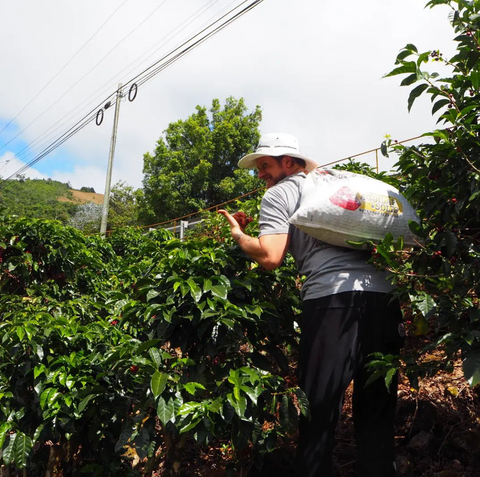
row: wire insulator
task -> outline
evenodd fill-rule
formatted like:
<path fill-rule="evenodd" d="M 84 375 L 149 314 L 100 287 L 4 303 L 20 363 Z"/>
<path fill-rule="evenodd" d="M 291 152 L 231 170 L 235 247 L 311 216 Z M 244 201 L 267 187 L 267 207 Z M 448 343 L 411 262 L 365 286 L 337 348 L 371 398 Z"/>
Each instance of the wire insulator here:
<path fill-rule="evenodd" d="M 130 102 L 134 101 L 137 95 L 138 89 L 138 87 L 136 83 L 133 83 L 130 88 L 129 91 L 128 95 L 128 99 Z"/>
<path fill-rule="evenodd" d="M 96 125 L 99 126 L 102 124 L 104 116 L 104 112 L 103 109 L 101 109 L 97 112 L 96 117 Z"/>

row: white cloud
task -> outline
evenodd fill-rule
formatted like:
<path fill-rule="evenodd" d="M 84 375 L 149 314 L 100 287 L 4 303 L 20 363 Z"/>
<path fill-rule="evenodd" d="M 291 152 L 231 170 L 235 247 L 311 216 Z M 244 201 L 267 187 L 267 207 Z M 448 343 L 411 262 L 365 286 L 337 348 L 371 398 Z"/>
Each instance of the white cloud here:
<path fill-rule="evenodd" d="M 65 183 L 69 183 L 75 189 L 80 189 L 83 187 L 93 187 L 96 193 L 103 193 L 105 189 L 105 171 L 100 168 L 92 166 L 75 166 L 72 172 L 53 171 L 50 176 L 53 179 Z"/>
<path fill-rule="evenodd" d="M 408 115 L 407 108 L 408 89 L 400 87 L 398 78 L 381 79 L 383 75 L 392 69 L 397 52 L 408 43 L 415 43 L 421 51 L 440 47 L 447 55 L 453 51 L 453 31 L 448 22 L 448 9 L 441 7 L 425 10 L 420 0 L 372 0 L 366 3 L 355 0 L 267 0 L 141 87 L 134 102 L 122 101 L 112 183 L 122 180 L 135 187 L 141 186 L 144 153 L 153 151 L 157 139 L 170 122 L 188 118 L 198 104 L 209 107 L 213 98 L 243 97 L 251 110 L 258 104 L 263 108 L 262 132 L 283 131 L 297 135 L 305 152 L 323 162 L 339 159 L 378 147 L 386 133 L 399 140 L 416 136 L 435 126 L 428 101 L 419 100 Z M 230 4 L 229 0 L 216 1 L 178 0 L 133 2 L 128 0 L 105 26 L 15 121 L 25 142 L 33 141 L 58 121 L 64 129 L 73 123 L 61 118 L 73 110 L 83 115 L 115 90 L 118 83 L 127 81 L 192 33 L 194 24 L 187 26 L 175 40 L 130 72 L 147 53 L 161 46 L 166 35 L 201 7 L 212 6 L 211 14 Z M 0 54 L 4 67 L 0 79 L 0 120 L 11 120 L 65 64 L 123 2 L 119 0 L 68 2 L 52 0 L 46 4 L 32 0 L 3 3 L 1 16 L 6 19 L 1 31 Z M 103 191 L 112 130 L 113 112 L 111 107 L 100 127 L 90 124 L 63 145 L 53 159 L 44 159 L 34 166 L 45 174 L 76 186 L 88 186 Z M 0 133 L 0 146 L 11 137 Z M 133 31 L 151 12 L 151 17 L 137 29 Z M 87 104 L 85 112 L 78 111 Z M 87 73 L 86 77 L 74 86 Z"/>
<path fill-rule="evenodd" d="M 11 176 L 24 167 L 25 163 L 17 158 L 14 153 L 10 152 L 5 152 L 0 158 L 0 178 L 5 179 L 9 178 L 14 179 L 18 179 L 17 175 Z M 24 176 L 31 179 L 48 179 L 48 177 L 33 168 L 30 168 L 20 174 L 20 176 Z"/>

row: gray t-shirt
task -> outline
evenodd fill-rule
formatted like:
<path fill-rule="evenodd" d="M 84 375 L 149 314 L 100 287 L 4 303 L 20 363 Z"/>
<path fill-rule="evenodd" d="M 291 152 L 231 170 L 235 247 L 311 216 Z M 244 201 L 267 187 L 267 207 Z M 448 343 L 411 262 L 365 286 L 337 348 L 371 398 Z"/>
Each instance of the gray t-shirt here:
<path fill-rule="evenodd" d="M 369 291 L 387 293 L 394 288 L 386 279 L 385 273 L 376 271 L 373 265 L 366 263 L 370 256 L 369 252 L 334 246 L 322 242 L 305 233 L 287 221 L 300 206 L 301 191 L 306 175 L 302 173 L 297 175 L 288 176 L 266 192 L 261 202 L 260 221 L 260 236 L 271 234 L 290 234 L 289 251 L 294 258 L 300 274 L 306 277 L 301 292 L 302 299 L 307 300 L 349 291 Z"/>

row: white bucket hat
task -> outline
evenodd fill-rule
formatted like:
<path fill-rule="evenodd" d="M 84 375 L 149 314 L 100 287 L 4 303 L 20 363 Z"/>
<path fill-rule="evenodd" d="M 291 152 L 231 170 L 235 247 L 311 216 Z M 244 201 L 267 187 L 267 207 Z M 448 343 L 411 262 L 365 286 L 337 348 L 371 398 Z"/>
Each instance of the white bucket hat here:
<path fill-rule="evenodd" d="M 241 168 L 247 168 L 251 169 L 256 168 L 256 159 L 266 156 L 281 156 L 285 155 L 290 157 L 303 159 L 306 163 L 305 170 L 311 171 L 319 166 L 317 162 L 301 154 L 299 148 L 299 144 L 297 138 L 289 134 L 279 133 L 272 133 L 261 136 L 259 143 L 254 153 L 249 154 L 240 159 L 237 165 Z"/>

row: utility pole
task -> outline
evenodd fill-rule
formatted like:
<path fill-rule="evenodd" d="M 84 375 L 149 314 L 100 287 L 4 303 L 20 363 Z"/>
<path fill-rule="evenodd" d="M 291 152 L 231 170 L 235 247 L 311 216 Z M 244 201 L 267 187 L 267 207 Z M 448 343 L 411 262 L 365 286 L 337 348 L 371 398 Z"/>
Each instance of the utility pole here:
<path fill-rule="evenodd" d="M 108 165 L 107 170 L 106 181 L 102 214 L 100 232 L 102 236 L 106 235 L 107 224 L 110 195 L 111 181 L 113 164 L 117 133 L 120 103 L 122 96 L 122 83 L 119 83 L 117 91 L 114 119 L 113 131 L 111 140 Z"/>

